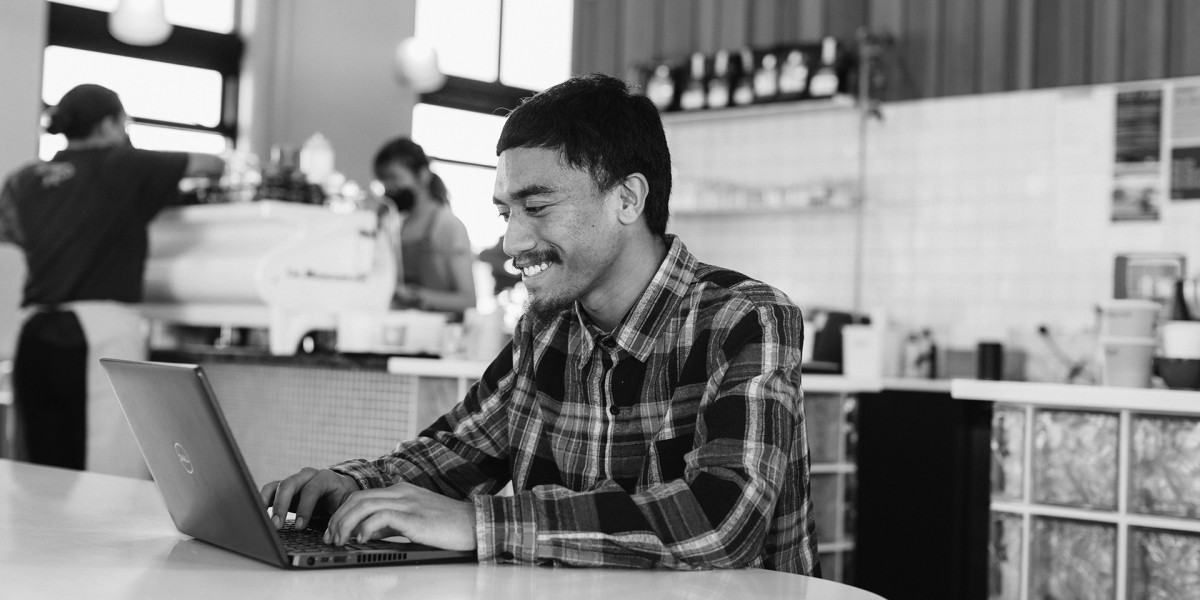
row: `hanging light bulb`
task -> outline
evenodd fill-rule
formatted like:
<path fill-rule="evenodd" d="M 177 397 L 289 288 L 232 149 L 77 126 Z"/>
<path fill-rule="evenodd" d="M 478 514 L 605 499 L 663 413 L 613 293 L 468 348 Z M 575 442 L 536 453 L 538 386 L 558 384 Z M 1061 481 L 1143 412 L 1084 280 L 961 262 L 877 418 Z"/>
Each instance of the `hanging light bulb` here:
<path fill-rule="evenodd" d="M 410 37 L 400 42 L 396 47 L 393 66 L 396 76 L 402 84 L 409 86 L 419 93 L 431 92 L 441 88 L 445 82 L 445 77 L 440 70 L 436 51 L 431 44 L 414 37 Z"/>
<path fill-rule="evenodd" d="M 164 0 L 120 0 L 116 8 L 109 16 L 108 25 L 110 33 L 118 40 L 130 45 L 151 46 L 163 43 L 171 34 L 173 27 L 165 18 Z"/>

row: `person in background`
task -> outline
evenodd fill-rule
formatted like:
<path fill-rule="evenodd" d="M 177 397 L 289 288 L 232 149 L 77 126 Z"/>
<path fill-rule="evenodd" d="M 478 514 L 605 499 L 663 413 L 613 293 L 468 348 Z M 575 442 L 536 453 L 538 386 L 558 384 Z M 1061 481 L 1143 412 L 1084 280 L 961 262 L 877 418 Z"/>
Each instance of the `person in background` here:
<path fill-rule="evenodd" d="M 307 469 L 260 489 L 277 528 L 290 507 L 302 528 L 318 508 L 332 513 L 324 539 L 335 544 L 400 535 L 431 546 L 476 550 L 479 562 L 688 569 L 754 567 L 819 576 L 814 512 L 809 490 L 810 465 L 801 390 L 802 315 L 781 291 L 736 272 L 698 262 L 679 238 L 666 233 L 671 182 L 669 150 L 658 110 L 648 98 L 632 93 L 624 82 L 602 74 L 570 79 L 529 98 L 508 116 L 499 139 L 494 204 L 507 224 L 503 247 L 520 269 L 530 300 L 511 340 L 460 403 L 414 438 L 376 460 L 351 460 L 323 470 Z M 513 495 L 498 493 L 511 481 Z"/>
<path fill-rule="evenodd" d="M 140 150 L 132 146 L 126 131 L 129 119 L 117 94 L 100 85 L 86 84 L 70 89 L 48 113 L 48 133 L 65 135 L 68 145 L 51 160 L 28 163 L 8 176 L 0 193 L 0 243 L 14 243 L 21 249 L 28 269 L 21 302 L 25 314 L 15 355 L 13 378 L 19 457 L 34 463 L 146 478 L 148 471 L 110 387 L 96 361 L 99 357 L 144 358 L 146 351 L 139 314 L 130 305 L 141 301 L 148 242 L 147 225 L 162 208 L 178 200 L 180 180 L 187 176 L 218 176 L 225 169 L 223 159 L 212 155 Z"/>
<path fill-rule="evenodd" d="M 473 258 L 465 225 L 451 213 L 448 203 L 448 192 L 442 180 L 429 169 L 429 161 L 421 146 L 407 138 L 396 138 L 379 148 L 374 161 L 375 176 L 383 184 L 385 193 L 404 217 L 400 234 L 403 282 L 398 283 L 393 300 L 393 308 L 407 308 L 454 313 L 461 319 L 465 310 L 477 306 L 472 268 Z"/>

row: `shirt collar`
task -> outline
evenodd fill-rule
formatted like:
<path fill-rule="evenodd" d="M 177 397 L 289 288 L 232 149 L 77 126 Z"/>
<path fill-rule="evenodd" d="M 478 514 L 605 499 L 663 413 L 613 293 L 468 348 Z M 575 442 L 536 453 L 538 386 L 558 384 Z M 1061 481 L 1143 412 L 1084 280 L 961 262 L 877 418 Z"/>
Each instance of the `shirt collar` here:
<path fill-rule="evenodd" d="M 668 252 L 646 289 L 616 329 L 607 336 L 591 323 L 577 301 L 574 307 L 575 316 L 581 335 L 575 336 L 571 349 L 581 364 L 591 356 L 594 344 L 605 338 L 611 338 L 616 345 L 641 362 L 648 360 L 653 351 L 656 336 L 669 321 L 674 308 L 686 294 L 695 276 L 697 261 L 678 237 L 669 234 L 665 236 L 669 244 Z"/>

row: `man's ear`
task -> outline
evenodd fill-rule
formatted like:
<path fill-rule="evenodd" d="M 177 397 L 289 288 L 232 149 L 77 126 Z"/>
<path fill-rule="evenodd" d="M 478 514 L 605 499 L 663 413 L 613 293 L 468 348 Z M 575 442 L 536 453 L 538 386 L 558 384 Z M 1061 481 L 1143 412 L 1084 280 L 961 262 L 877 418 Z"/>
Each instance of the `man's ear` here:
<path fill-rule="evenodd" d="M 649 188 L 647 179 L 640 173 L 631 173 L 618 186 L 617 190 L 619 195 L 620 205 L 618 215 L 619 220 L 626 225 L 636 222 L 644 210 Z"/>

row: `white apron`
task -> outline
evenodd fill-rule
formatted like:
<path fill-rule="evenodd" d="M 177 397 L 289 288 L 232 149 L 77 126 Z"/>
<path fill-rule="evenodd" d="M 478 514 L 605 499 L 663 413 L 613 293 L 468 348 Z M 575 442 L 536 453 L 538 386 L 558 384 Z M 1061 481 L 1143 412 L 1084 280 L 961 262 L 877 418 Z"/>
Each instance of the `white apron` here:
<path fill-rule="evenodd" d="M 98 361 L 100 357 L 143 360 L 147 357 L 147 346 L 140 313 L 130 305 L 112 301 L 80 301 L 69 304 L 79 320 L 88 343 L 87 376 L 87 409 L 86 470 L 122 476 L 150 479 L 150 474 L 110 384 Z"/>

